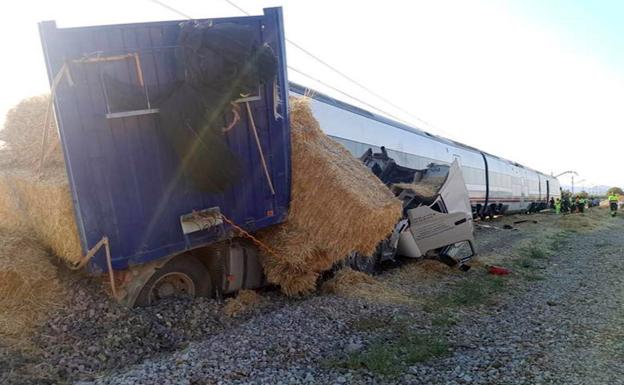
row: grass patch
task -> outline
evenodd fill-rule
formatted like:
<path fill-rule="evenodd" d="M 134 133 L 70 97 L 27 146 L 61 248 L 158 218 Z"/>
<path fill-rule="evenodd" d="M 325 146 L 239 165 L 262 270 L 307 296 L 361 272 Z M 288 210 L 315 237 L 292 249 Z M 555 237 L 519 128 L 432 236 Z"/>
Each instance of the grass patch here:
<path fill-rule="evenodd" d="M 373 342 L 366 350 L 351 355 L 342 363 L 342 367 L 353 369 L 359 369 L 364 368 L 374 373 L 391 376 L 397 376 L 404 372 L 408 366 L 448 354 L 448 344 L 442 337 L 420 334 L 409 334 L 392 340 L 379 341 Z"/>
<path fill-rule="evenodd" d="M 535 262 L 534 260 L 528 257 L 521 257 L 523 258 L 515 259 L 513 262 L 513 266 L 518 269 L 529 270 L 535 270 L 539 269 L 539 267 Z"/>
<path fill-rule="evenodd" d="M 354 370 L 361 369 L 366 369 L 376 374 L 395 377 L 405 372 L 406 368 L 417 363 L 426 361 L 449 354 L 449 346 L 446 340 L 440 336 L 410 332 L 406 330 L 398 335 L 388 338 L 378 338 L 362 351 L 351 353 L 343 358 L 334 358 L 328 363 L 330 366 Z"/>
<path fill-rule="evenodd" d="M 438 309 L 449 308 L 463 306 L 469 307 L 486 303 L 490 301 L 492 296 L 502 291 L 505 286 L 505 279 L 502 277 L 494 276 L 483 273 L 478 277 L 473 277 L 462 280 L 456 283 L 446 292 L 437 297 L 433 302 L 428 304 L 429 311 L 434 311 Z"/>
<path fill-rule="evenodd" d="M 352 322 L 351 326 L 354 330 L 372 335 L 372 342 L 361 350 L 354 352 L 347 352 L 341 355 L 332 357 L 323 361 L 323 365 L 327 367 L 350 369 L 352 370 L 365 369 L 375 374 L 395 377 L 405 372 L 406 368 L 419 362 L 423 362 L 449 354 L 449 345 L 445 338 L 437 332 L 424 334 L 411 329 L 412 323 L 407 318 L 374 317 L 362 318 Z M 438 319 L 440 323 L 457 322 L 451 317 L 447 317 L 447 320 Z"/>
<path fill-rule="evenodd" d="M 567 231 L 560 231 L 552 235 L 552 239 L 550 243 L 550 249 L 554 252 L 558 252 L 564 249 L 567 245 L 571 236 L 573 235 L 573 232 Z"/>
<path fill-rule="evenodd" d="M 431 321 L 432 326 L 436 328 L 443 328 L 445 329 L 457 325 L 458 321 L 457 317 L 454 315 L 446 313 L 445 313 L 434 316 Z"/>
<path fill-rule="evenodd" d="M 543 276 L 539 274 L 527 272 L 525 272 L 521 275 L 528 281 L 533 282 L 542 281 L 545 279 L 544 276 Z"/>
<path fill-rule="evenodd" d="M 359 332 L 373 332 L 378 330 L 382 330 L 386 328 L 392 327 L 393 329 L 399 326 L 399 322 L 403 327 L 403 321 L 398 321 L 393 319 L 389 317 L 370 317 L 368 318 L 362 318 L 355 321 L 351 324 L 352 329 Z"/>
<path fill-rule="evenodd" d="M 533 243 L 523 246 L 518 249 L 518 254 L 522 257 L 533 259 L 546 259 L 550 254 L 550 250 L 540 242 L 541 243 Z"/>

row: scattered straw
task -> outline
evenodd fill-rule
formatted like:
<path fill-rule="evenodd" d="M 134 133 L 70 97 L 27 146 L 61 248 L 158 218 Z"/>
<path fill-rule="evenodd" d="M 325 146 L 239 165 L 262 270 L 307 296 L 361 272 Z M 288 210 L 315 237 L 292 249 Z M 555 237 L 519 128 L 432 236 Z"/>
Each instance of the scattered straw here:
<path fill-rule="evenodd" d="M 396 193 L 397 189 L 404 190 L 411 190 L 415 193 L 423 197 L 431 197 L 435 196 L 446 179 L 445 177 L 430 177 L 414 183 L 397 183 L 392 185 L 392 190 Z"/>
<path fill-rule="evenodd" d="M 226 299 L 223 311 L 227 316 L 231 317 L 235 317 L 249 310 L 253 306 L 258 304 L 262 301 L 262 297 L 256 292 L 252 290 L 240 290 L 236 297 Z"/>
<path fill-rule="evenodd" d="M 411 299 L 401 292 L 367 274 L 347 268 L 344 268 L 337 272 L 335 276 L 323 283 L 321 290 L 327 294 L 334 294 L 342 297 L 351 298 L 356 298 L 381 303 L 392 303 L 405 304 L 414 303 Z"/>
<path fill-rule="evenodd" d="M 47 252 L 34 240 L 3 229 L 0 233 L 0 335 L 12 340 L 24 342 L 24 338 L 33 332 L 35 328 L 43 322 L 50 311 L 59 305 L 64 297 L 64 289 L 57 276 L 57 270 Z"/>
<path fill-rule="evenodd" d="M 416 283 L 420 284 L 428 282 L 437 281 L 443 276 L 456 275 L 459 271 L 458 269 L 454 269 L 443 263 L 432 259 L 425 259 L 421 261 L 414 261 L 406 264 L 399 269 L 397 269 L 390 274 L 392 280 L 397 282 L 410 283 Z"/>
<path fill-rule="evenodd" d="M 379 242 L 390 233 L 401 215 L 401 204 L 393 195 L 360 161 L 356 159 L 342 146 L 332 140 L 323 133 L 314 117 L 306 99 L 292 99 L 291 104 L 292 174 L 292 192 L 289 216 L 286 223 L 261 233 L 261 239 L 270 246 L 274 253 L 263 258 L 263 265 L 269 282 L 280 285 L 282 291 L 288 295 L 306 294 L 314 290 L 320 273 L 329 269 L 334 263 L 343 259 L 353 250 L 365 254 L 371 254 Z"/>

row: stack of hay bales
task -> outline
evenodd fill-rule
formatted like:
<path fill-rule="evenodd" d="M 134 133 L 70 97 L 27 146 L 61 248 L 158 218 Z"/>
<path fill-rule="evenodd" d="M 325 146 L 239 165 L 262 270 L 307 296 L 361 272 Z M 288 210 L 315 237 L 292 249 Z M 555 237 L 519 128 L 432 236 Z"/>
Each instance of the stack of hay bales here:
<path fill-rule="evenodd" d="M 279 285 L 286 295 L 307 294 L 314 290 L 320 273 L 325 271 L 354 251 L 370 256 L 380 241 L 390 233 L 401 216 L 402 205 L 383 183 L 341 145 L 332 140 L 322 132 L 307 102 L 304 98 L 291 100 L 292 192 L 289 215 L 287 222 L 261 234 L 261 239 L 273 251 L 264 253 L 263 264 L 268 281 Z"/>

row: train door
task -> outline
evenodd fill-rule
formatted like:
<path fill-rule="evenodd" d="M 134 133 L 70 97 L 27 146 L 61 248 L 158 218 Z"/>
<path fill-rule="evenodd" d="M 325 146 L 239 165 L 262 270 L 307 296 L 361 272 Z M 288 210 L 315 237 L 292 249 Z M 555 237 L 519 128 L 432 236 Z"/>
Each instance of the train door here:
<path fill-rule="evenodd" d="M 547 178 L 546 181 L 546 199 L 547 205 L 550 199 L 550 182 Z"/>

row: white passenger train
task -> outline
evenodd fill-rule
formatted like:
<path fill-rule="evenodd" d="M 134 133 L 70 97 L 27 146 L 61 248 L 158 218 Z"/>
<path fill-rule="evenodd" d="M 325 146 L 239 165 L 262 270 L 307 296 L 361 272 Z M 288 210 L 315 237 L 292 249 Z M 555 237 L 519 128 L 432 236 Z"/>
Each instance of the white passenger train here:
<path fill-rule="evenodd" d="M 554 177 L 463 144 L 408 126 L 335 99 L 291 82 L 290 91 L 293 96 L 308 95 L 311 99 L 311 107 L 324 132 L 343 145 L 355 156 L 359 157 L 370 148 L 378 152 L 383 145 L 399 165 L 422 170 L 432 163 L 448 164 L 457 159 L 462 169 L 474 215 L 482 216 L 515 212 L 530 212 L 546 208 L 550 199 L 560 197 L 559 181 Z"/>

